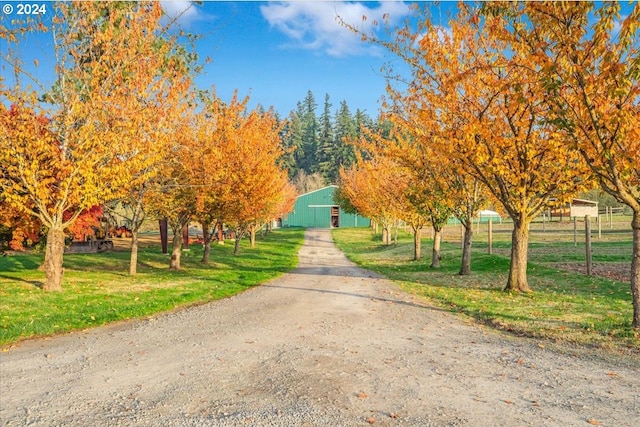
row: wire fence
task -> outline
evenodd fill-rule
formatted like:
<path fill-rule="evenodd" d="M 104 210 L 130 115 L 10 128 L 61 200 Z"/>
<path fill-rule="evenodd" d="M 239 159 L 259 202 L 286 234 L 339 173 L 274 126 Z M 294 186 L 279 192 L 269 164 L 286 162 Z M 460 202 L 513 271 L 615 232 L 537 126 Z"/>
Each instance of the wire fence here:
<path fill-rule="evenodd" d="M 612 215 L 602 215 L 598 218 L 589 218 L 589 236 L 586 232 L 587 225 L 584 217 L 568 218 L 561 220 L 555 219 L 551 221 L 545 218 L 538 218 L 529 226 L 529 245 L 528 256 L 530 262 L 596 275 L 604 276 L 617 280 L 626 281 L 630 280 L 630 268 L 632 256 L 632 242 L 631 215 L 614 214 Z M 509 219 L 474 223 L 473 251 L 478 252 L 490 252 L 497 255 L 510 256 L 511 236 L 513 229 L 513 222 Z M 463 227 L 459 224 L 448 224 L 444 229 L 443 240 L 449 243 L 462 245 Z M 425 229 L 424 237 L 432 237 L 431 231 Z"/>

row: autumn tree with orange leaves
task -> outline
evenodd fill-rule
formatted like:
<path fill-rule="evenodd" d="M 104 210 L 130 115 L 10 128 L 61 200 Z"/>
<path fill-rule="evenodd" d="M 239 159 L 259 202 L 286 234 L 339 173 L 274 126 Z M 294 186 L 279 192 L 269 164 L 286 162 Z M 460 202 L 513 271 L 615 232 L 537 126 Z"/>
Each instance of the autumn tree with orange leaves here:
<path fill-rule="evenodd" d="M 424 227 L 430 223 L 434 233 L 431 267 L 436 268 L 440 266 L 440 252 L 442 231 L 448 220 L 453 208 L 450 198 L 442 190 L 437 181 L 443 166 L 442 162 L 434 161 L 433 152 L 423 151 L 427 147 L 420 144 L 418 137 L 400 123 L 397 116 L 387 115 L 387 122 L 395 124 L 389 131 L 376 133 L 367 131 L 355 144 L 359 151 L 365 153 L 367 158 L 373 160 L 363 160 L 362 156 L 358 157 L 359 164 L 375 161 L 388 169 L 383 175 L 385 179 L 392 183 L 393 188 L 389 190 L 389 199 L 385 203 L 394 208 L 394 214 L 412 228 L 414 239 L 414 260 L 421 259 L 421 234 Z M 369 198 L 366 194 L 354 194 L 353 198 Z M 355 200 L 351 203 L 364 203 Z"/>
<path fill-rule="evenodd" d="M 640 329 L 640 61 L 640 5 L 636 2 L 626 16 L 621 16 L 622 2 L 609 2 L 596 5 L 590 2 L 522 2 L 508 5 L 486 5 L 485 10 L 487 15 L 505 16 L 513 24 L 497 28 L 496 36 L 509 41 L 513 48 L 530 56 L 531 62 L 522 68 L 534 67 L 541 72 L 540 77 L 547 96 L 541 98 L 549 108 L 549 119 L 560 131 L 568 146 L 578 151 L 603 190 L 632 210 L 633 250 L 630 275 L 633 310 L 632 326 Z"/>
<path fill-rule="evenodd" d="M 162 12 L 159 2 L 60 2 L 55 4 L 55 14 L 50 29 L 35 21 L 24 21 L 24 27 L 12 32 L 3 28 L 0 35 L 8 45 L 17 45 L 13 52 L 18 51 L 20 37 L 31 30 L 50 32 L 54 45 L 56 82 L 52 88 L 46 88 L 36 81 L 29 86 L 22 83 L 33 76 L 26 73 L 21 75 L 22 65 L 8 50 L 3 59 L 13 67 L 18 80 L 9 89 L 3 79 L 0 90 L 13 107 L 0 106 L 0 162 L 3 172 L 0 178 L 1 201 L 22 214 L 38 218 L 48 231 L 44 265 L 46 278 L 43 288 L 47 290 L 61 290 L 65 229 L 71 226 L 85 210 L 121 196 L 134 177 L 142 151 L 135 145 L 141 135 L 152 141 L 157 131 L 153 119 L 157 112 L 148 109 L 164 100 L 157 96 L 165 85 L 183 72 L 183 64 L 172 54 L 173 42 L 161 34 L 160 20 Z"/>
<path fill-rule="evenodd" d="M 356 154 L 357 161 L 350 169 L 340 168 L 340 175 L 339 198 L 349 201 L 350 205 L 360 214 L 373 220 L 382 228 L 382 242 L 387 245 L 391 244 L 391 231 L 394 224 L 400 217 L 401 205 L 397 195 L 401 193 L 406 184 L 398 170 L 398 164 L 388 157 L 380 156 L 365 160 L 360 153 Z"/>
<path fill-rule="evenodd" d="M 211 243 L 216 234 L 216 230 L 223 230 L 226 194 L 230 190 L 222 184 L 222 178 L 226 172 L 226 166 L 221 151 L 221 145 L 226 133 L 232 132 L 235 124 L 231 117 L 245 107 L 233 102 L 230 107 L 215 95 L 207 95 L 203 101 L 204 105 L 196 117 L 194 138 L 187 142 L 188 158 L 184 160 L 189 164 L 190 181 L 195 185 L 195 206 L 194 219 L 200 222 L 203 234 L 203 252 L 202 263 L 209 263 L 211 250 Z M 223 236 L 218 236 L 220 244 Z"/>
<path fill-rule="evenodd" d="M 169 269 L 178 270 L 182 269 L 181 258 L 184 243 L 183 236 L 183 229 L 188 226 L 196 211 L 197 195 L 200 190 L 198 184 L 193 181 L 193 165 L 192 149 L 197 132 L 195 114 L 193 110 L 189 109 L 181 116 L 177 118 L 168 151 L 169 155 L 165 155 L 159 167 L 160 171 L 145 193 L 145 203 L 151 216 L 166 221 L 172 232 L 172 246 L 169 264 Z"/>
<path fill-rule="evenodd" d="M 256 232 L 268 222 L 283 214 L 283 210 L 291 209 L 291 192 L 286 171 L 279 166 L 278 162 L 285 152 L 280 142 L 280 129 L 273 111 L 246 110 L 247 98 L 239 100 L 235 94 L 231 101 L 222 107 L 221 115 L 218 113 L 216 125 L 222 128 L 215 142 L 218 146 L 219 163 L 225 172 L 221 177 L 219 183 L 222 193 L 218 195 L 223 209 L 224 221 L 234 227 L 236 236 L 235 253 L 239 253 L 240 238 L 249 233 L 251 247 L 255 246 Z"/>
<path fill-rule="evenodd" d="M 540 69 L 523 67 L 532 63 L 532 56 L 505 40 L 493 37 L 496 31 L 509 23 L 500 16 L 480 16 L 462 3 L 459 15 L 450 22 L 450 31 L 431 23 L 426 15 L 420 17 L 419 28 L 406 27 L 398 31 L 393 42 L 373 41 L 382 44 L 405 60 L 412 73 L 406 89 L 390 87 L 390 95 L 394 108 L 419 129 L 422 125 L 431 123 L 434 114 L 443 132 L 441 140 L 444 144 L 435 145 L 434 149 L 446 147 L 445 154 L 453 159 L 469 174 L 484 184 L 513 220 L 510 270 L 505 290 L 530 292 L 527 280 L 528 225 L 537 215 L 549 206 L 550 200 L 563 201 L 584 185 L 584 166 L 557 128 L 545 121 L 550 109 L 543 101 L 546 91 L 538 76 Z"/>
<path fill-rule="evenodd" d="M 141 82 L 147 86 L 147 97 L 139 99 L 133 113 L 136 114 L 127 133 L 128 143 L 128 152 L 120 155 L 127 161 L 127 172 L 130 179 L 118 200 L 121 211 L 127 220 L 131 233 L 129 275 L 137 274 L 138 246 L 138 235 L 140 227 L 147 218 L 148 210 L 147 206 L 150 196 L 149 191 L 165 171 L 167 154 L 175 150 L 175 143 L 182 138 L 176 138 L 176 134 L 185 131 L 181 118 L 186 116 L 193 105 L 193 95 L 192 79 L 197 67 L 184 51 L 166 41 L 156 56 L 148 60 L 150 74 Z M 157 72 L 166 66 L 164 72 Z"/>
<path fill-rule="evenodd" d="M 387 120 L 394 125 L 393 137 L 366 145 L 367 150 L 393 158 L 409 175 L 409 183 L 405 193 L 398 196 L 403 198 L 405 203 L 402 219 L 414 228 L 414 258 L 419 260 L 419 234 L 412 223 L 420 225 L 425 218 L 432 226 L 434 235 L 431 266 L 437 268 L 440 260 L 440 245 L 443 228 L 451 215 L 458 217 L 465 230 L 460 275 L 468 275 L 471 271 L 471 245 L 473 233 L 472 220 L 480 209 L 486 205 L 488 196 L 484 187 L 480 185 L 479 181 L 465 173 L 453 156 L 446 153 L 451 147 L 437 120 L 433 111 L 429 120 L 424 114 L 419 123 L 411 121 L 411 115 L 399 114 L 397 109 L 387 114 Z"/>

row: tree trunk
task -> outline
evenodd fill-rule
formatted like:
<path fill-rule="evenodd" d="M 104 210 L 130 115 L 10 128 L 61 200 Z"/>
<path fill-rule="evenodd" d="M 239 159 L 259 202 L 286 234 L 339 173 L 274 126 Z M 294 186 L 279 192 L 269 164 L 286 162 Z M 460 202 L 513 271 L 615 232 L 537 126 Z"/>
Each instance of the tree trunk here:
<path fill-rule="evenodd" d="M 206 222 L 202 222 L 203 240 L 203 256 L 200 263 L 208 264 L 210 256 L 210 250 L 213 233 L 209 233 L 209 228 L 210 224 Z"/>
<path fill-rule="evenodd" d="M 42 288 L 46 291 L 62 291 L 63 261 L 65 233 L 61 227 L 51 227 L 47 234 L 47 238 L 44 261 L 45 281 Z"/>
<path fill-rule="evenodd" d="M 383 244 L 388 245 L 392 244 L 391 243 L 391 228 L 389 225 L 385 225 L 382 229 L 382 238 Z"/>
<path fill-rule="evenodd" d="M 399 221 L 396 221 L 394 225 L 394 245 L 397 246 L 398 244 L 399 225 Z"/>
<path fill-rule="evenodd" d="M 511 257 L 509 273 L 507 285 L 504 289 L 505 291 L 526 292 L 531 292 L 527 282 L 528 241 L 529 237 L 528 222 L 520 220 L 514 220 L 514 229 L 512 235 L 512 240 Z"/>
<path fill-rule="evenodd" d="M 222 221 L 219 221 L 218 224 L 218 244 L 223 245 L 224 243 L 224 225 Z"/>
<path fill-rule="evenodd" d="M 240 251 L 240 243 L 244 233 L 239 229 L 235 229 L 235 234 L 234 254 L 234 255 L 238 255 Z"/>
<path fill-rule="evenodd" d="M 416 261 L 421 259 L 421 231 L 422 227 L 412 226 L 414 234 L 414 260 Z"/>
<path fill-rule="evenodd" d="M 434 227 L 434 235 L 433 242 L 432 255 L 431 268 L 439 268 L 440 266 L 441 255 L 440 254 L 441 242 L 442 232 L 442 228 L 438 228 Z"/>
<path fill-rule="evenodd" d="M 631 270 L 631 286 L 633 310 L 633 315 L 632 326 L 637 329 L 640 329 L 640 210 L 634 210 L 632 222 L 633 238 L 633 244 Z"/>
<path fill-rule="evenodd" d="M 132 231 L 131 229 L 131 251 L 130 258 L 129 275 L 137 275 L 138 245 L 138 235 L 139 229 L 144 219 L 144 213 L 141 200 L 138 200 L 135 207 L 132 217 L 131 224 Z"/>
<path fill-rule="evenodd" d="M 179 270 L 181 269 L 181 255 L 183 239 L 183 235 L 182 231 L 183 227 L 181 224 L 176 227 L 172 227 L 173 232 L 172 249 L 171 257 L 170 262 L 170 269 Z"/>
<path fill-rule="evenodd" d="M 130 256 L 129 275 L 137 275 L 138 246 L 138 231 L 136 226 L 131 231 L 131 251 Z"/>
<path fill-rule="evenodd" d="M 250 246 L 251 248 L 255 248 L 256 244 L 256 228 L 253 226 L 251 226 L 249 232 L 250 242 Z"/>
<path fill-rule="evenodd" d="M 473 224 L 470 218 L 463 222 L 464 231 L 463 248 L 462 254 L 461 267 L 459 275 L 471 275 L 471 252 L 473 232 Z"/>

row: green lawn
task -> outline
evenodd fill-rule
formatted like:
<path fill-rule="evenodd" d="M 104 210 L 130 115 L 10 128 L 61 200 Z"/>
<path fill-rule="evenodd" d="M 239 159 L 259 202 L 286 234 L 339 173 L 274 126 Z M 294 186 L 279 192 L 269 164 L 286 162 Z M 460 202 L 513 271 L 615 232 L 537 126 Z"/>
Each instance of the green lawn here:
<path fill-rule="evenodd" d="M 304 229 L 285 229 L 272 232 L 253 249 L 248 247 L 248 241 L 243 239 L 240 256 L 233 256 L 233 241 L 223 245 L 212 244 L 211 264 L 201 265 L 202 245 L 191 245 L 190 251 L 183 252 L 182 271 L 168 270 L 169 256 L 161 253 L 159 245 L 142 248 L 139 254 L 139 273 L 135 276 L 128 276 L 129 253 L 117 251 L 93 254 L 65 254 L 63 292 L 44 293 L 39 287 L 44 279 L 44 273 L 38 270 L 43 255 L 14 255 L 0 258 L 0 345 L 6 346 L 22 339 L 87 328 L 115 321 L 143 317 L 185 306 L 204 303 L 233 295 L 293 269 L 297 263 L 297 252 L 303 241 Z"/>
<path fill-rule="evenodd" d="M 494 241 L 494 248 L 503 249 L 504 253 L 487 255 L 487 245 L 480 240 L 472 252 L 472 276 L 459 276 L 461 250 L 459 242 L 452 239 L 443 244 L 441 269 L 430 269 L 431 239 L 423 239 L 423 260 L 413 261 L 412 236 L 401 232 L 398 245 L 385 246 L 380 243 L 380 236 L 367 229 L 337 229 L 332 232 L 337 245 L 355 262 L 366 268 L 376 271 L 397 282 L 406 291 L 423 297 L 432 303 L 474 318 L 478 321 L 519 335 L 545 338 L 555 341 L 607 348 L 617 351 L 640 353 L 640 337 L 631 327 L 632 310 L 630 284 L 626 282 L 594 277 L 557 268 L 558 263 L 584 262 L 584 249 L 575 248 L 573 243 L 561 242 L 532 243 L 533 254 L 528 269 L 528 280 L 534 292 L 530 294 L 507 293 L 502 290 L 506 282 L 509 265 L 508 244 L 505 238 Z M 631 262 L 631 241 L 623 238 L 618 241 L 597 242 L 610 256 L 598 257 L 598 262 Z"/>

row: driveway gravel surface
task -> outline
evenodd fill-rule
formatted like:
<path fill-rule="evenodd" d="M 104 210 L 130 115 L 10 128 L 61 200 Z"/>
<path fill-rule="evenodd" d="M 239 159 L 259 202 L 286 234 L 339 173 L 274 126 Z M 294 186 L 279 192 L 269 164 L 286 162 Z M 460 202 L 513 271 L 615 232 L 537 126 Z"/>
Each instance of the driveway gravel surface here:
<path fill-rule="evenodd" d="M 364 426 L 640 426 L 640 360 L 556 347 L 549 344 L 504 335 L 447 313 L 399 290 L 393 283 L 351 264 L 333 244 L 329 230 L 308 230 L 297 270 L 234 297 L 150 318 L 50 338 L 26 341 L 0 355 L 0 424 L 4 426 Z"/>

